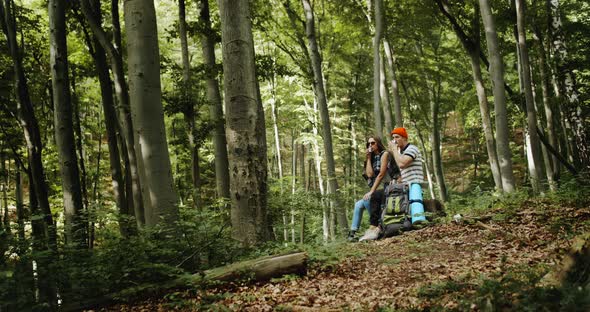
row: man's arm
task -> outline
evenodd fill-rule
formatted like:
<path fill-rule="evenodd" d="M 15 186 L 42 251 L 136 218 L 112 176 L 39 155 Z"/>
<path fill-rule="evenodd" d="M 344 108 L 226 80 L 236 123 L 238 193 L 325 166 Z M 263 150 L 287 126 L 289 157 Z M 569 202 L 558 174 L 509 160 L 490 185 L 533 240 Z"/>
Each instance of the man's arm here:
<path fill-rule="evenodd" d="M 401 154 L 400 149 L 397 144 L 395 140 L 389 142 L 388 147 L 389 149 L 393 151 L 393 156 L 395 161 L 400 168 L 403 169 L 410 165 L 413 162 L 414 158 L 410 156 L 405 154 Z"/>

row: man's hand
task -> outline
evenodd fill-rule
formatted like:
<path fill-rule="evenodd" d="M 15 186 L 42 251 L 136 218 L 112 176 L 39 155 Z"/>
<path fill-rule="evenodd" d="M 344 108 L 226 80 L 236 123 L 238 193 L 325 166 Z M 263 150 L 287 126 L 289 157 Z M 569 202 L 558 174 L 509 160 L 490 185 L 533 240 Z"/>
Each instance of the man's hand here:
<path fill-rule="evenodd" d="M 397 151 L 399 148 L 399 147 L 396 140 L 391 140 L 388 145 L 388 148 L 393 151 Z"/>

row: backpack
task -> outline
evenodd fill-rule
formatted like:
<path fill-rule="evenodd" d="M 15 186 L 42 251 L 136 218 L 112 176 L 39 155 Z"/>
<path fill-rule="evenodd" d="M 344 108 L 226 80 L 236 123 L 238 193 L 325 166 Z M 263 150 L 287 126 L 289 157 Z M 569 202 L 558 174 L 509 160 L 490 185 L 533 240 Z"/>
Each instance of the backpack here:
<path fill-rule="evenodd" d="M 381 216 L 381 224 L 383 231 L 383 237 L 389 237 L 400 234 L 402 231 L 406 231 L 412 228 L 410 211 L 409 190 L 409 184 L 399 184 L 391 182 L 385 190 L 385 198 L 384 205 Z"/>

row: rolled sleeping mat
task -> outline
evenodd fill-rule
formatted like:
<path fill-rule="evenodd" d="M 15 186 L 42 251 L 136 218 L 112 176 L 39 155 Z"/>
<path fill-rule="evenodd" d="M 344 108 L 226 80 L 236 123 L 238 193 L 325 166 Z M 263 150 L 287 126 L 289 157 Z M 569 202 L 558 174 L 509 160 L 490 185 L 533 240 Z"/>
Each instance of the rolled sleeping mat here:
<path fill-rule="evenodd" d="M 422 191 L 420 184 L 416 183 L 412 183 L 410 186 L 409 195 L 409 199 L 411 216 L 412 224 L 426 222 L 424 210 Z"/>

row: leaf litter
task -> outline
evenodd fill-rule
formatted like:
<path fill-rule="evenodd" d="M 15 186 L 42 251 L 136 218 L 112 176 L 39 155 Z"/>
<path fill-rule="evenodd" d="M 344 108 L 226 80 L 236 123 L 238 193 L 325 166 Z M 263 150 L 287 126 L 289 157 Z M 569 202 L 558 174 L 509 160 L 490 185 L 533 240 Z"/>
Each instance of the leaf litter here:
<path fill-rule="evenodd" d="M 136 303 L 117 305 L 101 311 L 275 311 L 336 311 L 413 310 L 429 310 L 435 307 L 445 309 L 458 309 L 457 296 L 452 292 L 473 293 L 482 279 L 501 276 L 505 271 L 522 266 L 550 268 L 556 264 L 571 244 L 572 234 L 589 230 L 590 210 L 586 207 L 549 207 L 543 200 L 526 202 L 518 213 L 514 213 L 501 221 L 495 221 L 488 216 L 503 212 L 499 210 L 489 211 L 486 217 L 465 217 L 458 223 L 453 221 L 435 224 L 422 229 L 406 232 L 399 236 L 370 242 L 350 243 L 348 248 L 354 248 L 355 256 L 346 256 L 334 265 L 324 266 L 320 263 L 312 264 L 305 276 L 284 278 L 263 283 L 247 284 L 229 284 L 199 291 L 185 291 L 181 293 L 183 299 L 174 301 L 158 298 Z M 446 283 L 448 290 L 429 295 L 426 290 L 434 288 L 441 283 Z M 477 311 L 483 309 L 474 303 L 470 308 Z M 569 224 L 569 229 L 564 228 L 563 224 Z"/>

